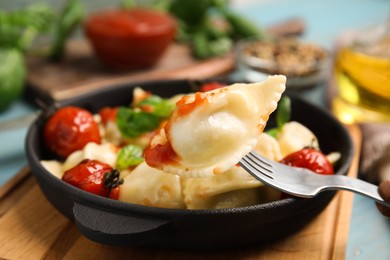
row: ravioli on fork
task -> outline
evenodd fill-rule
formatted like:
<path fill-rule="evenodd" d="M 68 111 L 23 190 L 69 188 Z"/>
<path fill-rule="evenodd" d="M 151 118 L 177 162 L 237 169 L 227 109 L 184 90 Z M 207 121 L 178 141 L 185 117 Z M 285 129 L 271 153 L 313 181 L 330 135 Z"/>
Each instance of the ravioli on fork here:
<path fill-rule="evenodd" d="M 281 75 L 269 76 L 264 82 L 247 84 L 241 83 L 235 84 L 208 92 L 200 92 L 182 97 L 176 104 L 176 108 L 173 112 L 168 121 L 153 138 L 149 146 L 145 151 L 145 161 L 150 166 L 170 173 L 188 177 L 204 177 L 216 175 L 226 171 L 238 163 L 240 159 L 256 147 L 258 137 L 264 130 L 270 114 L 277 108 L 277 104 L 285 89 L 286 77 Z"/>

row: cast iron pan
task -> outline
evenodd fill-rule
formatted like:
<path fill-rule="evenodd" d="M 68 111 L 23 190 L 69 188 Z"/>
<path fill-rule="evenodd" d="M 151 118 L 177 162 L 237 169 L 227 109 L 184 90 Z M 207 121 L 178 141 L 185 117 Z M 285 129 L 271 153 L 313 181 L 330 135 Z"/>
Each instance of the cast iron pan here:
<path fill-rule="evenodd" d="M 53 159 L 52 155 L 45 149 L 41 134 L 43 126 L 47 117 L 47 113 L 42 115 L 30 126 L 26 139 L 25 148 L 30 168 L 45 196 L 61 213 L 74 222 L 81 233 L 91 240 L 108 245 L 129 246 L 136 246 L 141 245 L 155 247 L 178 249 L 192 249 L 196 250 L 234 248 L 251 246 L 275 240 L 287 236 L 300 229 L 327 206 L 336 193 L 332 191 L 324 192 L 312 199 L 302 199 L 290 198 L 270 203 L 238 208 L 224 209 L 197 210 L 166 209 L 137 205 L 108 199 L 85 192 L 58 179 L 44 169 L 40 163 L 41 159 Z M 353 145 L 347 130 L 333 117 L 325 111 L 310 104 L 296 96 L 290 95 L 292 103 L 292 119 L 303 123 L 317 135 L 322 150 L 326 153 L 333 151 L 339 151 L 342 155 L 341 160 L 336 168 L 337 174 L 346 174 L 351 162 L 353 151 Z M 132 99 L 132 89 L 137 86 L 141 87 L 163 97 L 169 97 L 179 93 L 193 92 L 192 84 L 185 80 L 174 81 L 160 81 L 115 85 L 60 103 L 59 106 L 73 105 L 83 107 L 93 112 L 104 106 L 128 105 Z M 272 116 L 267 126 L 274 124 L 274 120 Z M 50 107 L 49 113 L 54 111 L 54 107 Z"/>

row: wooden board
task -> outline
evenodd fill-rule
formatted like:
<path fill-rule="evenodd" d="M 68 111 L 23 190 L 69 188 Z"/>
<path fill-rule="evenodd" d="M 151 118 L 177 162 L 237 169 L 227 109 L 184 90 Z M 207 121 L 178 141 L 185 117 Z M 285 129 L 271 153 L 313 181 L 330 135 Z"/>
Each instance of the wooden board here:
<path fill-rule="evenodd" d="M 96 57 L 89 43 L 84 39 L 68 41 L 66 46 L 64 59 L 60 62 L 54 63 L 49 62 L 43 55 L 36 55 L 30 54 L 26 59 L 26 64 L 28 73 L 27 78 L 27 84 L 28 98 L 33 99 L 39 99 L 43 101 L 49 102 L 61 100 L 73 97 L 80 94 L 114 84 L 119 84 L 123 82 L 130 82 L 147 80 L 168 79 L 204 79 L 225 75 L 230 72 L 235 68 L 235 59 L 233 51 L 223 56 L 202 60 L 197 60 L 192 57 L 189 45 L 175 43 L 171 44 L 162 57 L 155 66 L 147 69 L 131 71 L 114 71 L 102 65 Z M 300 35 L 305 29 L 305 23 L 299 18 L 291 18 L 268 27 L 267 30 L 270 35 L 280 36 L 291 35 Z"/>
<path fill-rule="evenodd" d="M 213 77 L 230 72 L 234 69 L 234 60 L 232 52 L 224 56 L 200 61 L 192 58 L 190 52 L 189 46 L 182 44 L 172 44 L 164 54 L 160 61 L 152 68 L 134 71 L 114 71 L 107 68 L 102 65 L 93 54 L 91 47 L 85 40 L 74 40 L 67 43 L 65 59 L 57 63 L 50 63 L 44 57 L 36 55 L 29 56 L 26 60 L 28 71 L 27 79 L 28 89 L 33 95 L 39 98 L 43 97 L 45 98 L 49 97 L 55 100 L 62 100 L 68 98 L 93 90 L 113 84 L 119 84 L 123 82 L 139 81 L 144 80 L 193 78 L 200 79 Z"/>
<path fill-rule="evenodd" d="M 297 233 L 279 241 L 247 249 L 227 251 L 191 252 L 144 248 L 123 248 L 106 246 L 92 242 L 80 234 L 73 223 L 68 220 L 52 207 L 40 191 L 34 179 L 28 171 L 24 170 L 0 190 L 0 259 L 7 259 L 155 259 L 289 259 L 344 259 L 349 230 L 349 223 L 352 209 L 353 193 L 340 191 L 322 213 Z M 358 166 L 359 153 L 361 142 L 361 135 L 358 126 L 348 126 L 354 141 L 356 152 L 348 175 L 356 178 Z"/>

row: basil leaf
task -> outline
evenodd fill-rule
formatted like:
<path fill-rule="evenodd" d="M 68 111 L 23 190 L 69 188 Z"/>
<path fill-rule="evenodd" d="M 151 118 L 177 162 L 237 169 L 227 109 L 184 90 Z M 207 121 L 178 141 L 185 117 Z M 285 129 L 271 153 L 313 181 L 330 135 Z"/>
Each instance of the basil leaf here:
<path fill-rule="evenodd" d="M 136 107 L 142 107 L 140 108 L 147 106 L 148 108 L 148 112 L 160 117 L 169 117 L 171 113 L 175 107 L 175 104 L 168 100 L 155 95 L 151 95 L 151 96 L 147 98 L 142 100 L 138 103 L 137 102 Z"/>
<path fill-rule="evenodd" d="M 275 128 L 269 129 L 266 133 L 276 138 L 285 123 L 289 122 L 291 118 L 291 101 L 289 97 L 285 96 L 284 95 L 278 103 L 278 107 L 276 111 L 276 122 L 277 126 Z"/>
<path fill-rule="evenodd" d="M 124 107 L 118 109 L 116 122 L 119 129 L 123 136 L 132 138 L 137 137 L 142 134 L 149 132 L 157 128 L 162 120 L 162 118 L 153 114 Z"/>
<path fill-rule="evenodd" d="M 122 147 L 119 152 L 116 163 L 117 168 L 120 170 L 128 168 L 132 166 L 136 166 L 144 161 L 144 158 L 142 157 L 143 151 L 141 147 L 134 145 L 129 145 Z"/>
<path fill-rule="evenodd" d="M 280 129 L 284 126 L 283 125 L 289 121 L 290 121 L 291 115 L 291 101 L 289 97 L 285 96 L 283 96 L 279 102 L 276 116 L 276 121 L 278 129 Z"/>
<path fill-rule="evenodd" d="M 279 132 L 278 128 L 273 128 L 269 130 L 266 132 L 266 133 L 275 138 L 277 138 L 277 136 Z"/>

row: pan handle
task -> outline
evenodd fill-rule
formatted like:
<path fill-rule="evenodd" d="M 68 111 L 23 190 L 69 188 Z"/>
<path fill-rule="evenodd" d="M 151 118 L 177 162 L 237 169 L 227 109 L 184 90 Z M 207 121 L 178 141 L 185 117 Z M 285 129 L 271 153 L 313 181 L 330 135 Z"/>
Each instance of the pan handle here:
<path fill-rule="evenodd" d="M 161 219 L 144 218 L 132 216 L 123 215 L 88 206 L 75 202 L 73 208 L 74 220 L 77 227 L 82 234 L 91 240 L 97 242 L 104 244 L 112 245 L 133 246 L 150 244 L 157 239 L 159 233 L 164 232 L 162 227 L 166 227 L 169 221 Z"/>

